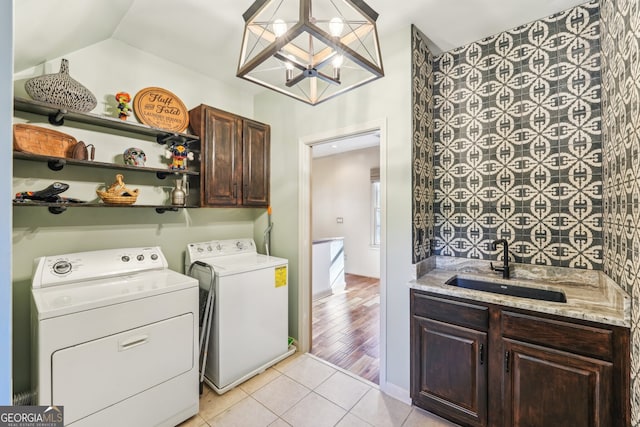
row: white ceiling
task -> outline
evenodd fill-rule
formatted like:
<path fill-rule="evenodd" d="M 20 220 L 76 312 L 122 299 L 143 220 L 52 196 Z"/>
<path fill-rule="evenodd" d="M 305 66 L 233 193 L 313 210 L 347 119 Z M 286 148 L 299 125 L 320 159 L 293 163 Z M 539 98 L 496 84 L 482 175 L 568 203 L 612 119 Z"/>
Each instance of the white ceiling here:
<path fill-rule="evenodd" d="M 16 0 L 15 5 L 15 72 L 20 71 L 109 38 L 113 38 L 176 63 L 180 63 L 201 73 L 231 85 L 238 85 L 247 90 L 260 88 L 235 77 L 244 22 L 241 15 L 254 1 L 248 0 L 68 0 L 61 2 L 46 0 Z M 386 34 L 413 23 L 430 39 L 433 53 L 437 54 L 586 2 L 582 0 L 367 0 L 367 4 L 379 13 L 378 31 L 382 40 Z"/>

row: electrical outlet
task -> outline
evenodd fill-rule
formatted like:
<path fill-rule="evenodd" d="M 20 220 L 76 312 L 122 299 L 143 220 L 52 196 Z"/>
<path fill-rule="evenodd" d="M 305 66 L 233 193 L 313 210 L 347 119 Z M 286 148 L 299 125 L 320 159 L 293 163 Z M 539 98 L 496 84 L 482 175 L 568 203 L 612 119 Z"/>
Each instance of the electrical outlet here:
<path fill-rule="evenodd" d="M 337 216 L 336 221 L 338 224 L 342 224 L 343 222 L 343 217 L 338 217 Z"/>

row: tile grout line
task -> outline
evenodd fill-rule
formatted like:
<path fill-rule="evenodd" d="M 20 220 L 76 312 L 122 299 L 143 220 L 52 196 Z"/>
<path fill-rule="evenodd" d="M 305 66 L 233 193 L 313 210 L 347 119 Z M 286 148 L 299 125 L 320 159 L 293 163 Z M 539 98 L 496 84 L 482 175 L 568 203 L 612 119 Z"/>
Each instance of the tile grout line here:
<path fill-rule="evenodd" d="M 356 374 L 322 359 L 317 356 L 310 353 L 304 353 L 314 359 L 329 366 L 330 367 L 347 375 L 361 382 L 370 387 L 380 390 L 379 385 L 366 379 L 356 375 Z"/>

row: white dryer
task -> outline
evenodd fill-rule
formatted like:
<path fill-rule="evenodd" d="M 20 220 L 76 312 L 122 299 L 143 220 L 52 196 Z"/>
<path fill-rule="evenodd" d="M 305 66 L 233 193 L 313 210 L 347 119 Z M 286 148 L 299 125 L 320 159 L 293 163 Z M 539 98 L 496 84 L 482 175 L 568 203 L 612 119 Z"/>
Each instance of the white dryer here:
<path fill-rule="evenodd" d="M 213 320 L 207 353 L 204 381 L 218 393 L 222 394 L 295 352 L 295 347 L 288 344 L 288 259 L 258 254 L 253 239 L 235 239 L 231 240 L 219 240 L 188 244 L 185 256 L 185 271 L 189 271 L 191 264 L 198 261 L 212 267 L 215 275 L 214 289 L 215 293 Z M 205 287 L 210 281 L 210 271 L 195 264 L 191 274 L 200 280 Z"/>
<path fill-rule="evenodd" d="M 36 258 L 32 286 L 32 381 L 37 394 L 37 405 L 64 405 L 65 426 L 175 426 L 198 412 L 198 283 L 195 279 L 168 269 L 167 262 L 159 247 L 104 250 Z"/>

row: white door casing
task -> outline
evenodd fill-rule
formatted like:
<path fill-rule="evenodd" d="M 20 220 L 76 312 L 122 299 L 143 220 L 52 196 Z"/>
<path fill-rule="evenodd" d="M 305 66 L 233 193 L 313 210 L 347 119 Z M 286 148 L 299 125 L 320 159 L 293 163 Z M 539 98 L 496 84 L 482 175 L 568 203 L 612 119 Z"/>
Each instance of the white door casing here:
<path fill-rule="evenodd" d="M 350 126 L 345 128 L 329 130 L 325 132 L 301 137 L 299 141 L 299 216 L 298 220 L 299 228 L 299 243 L 298 312 L 298 343 L 300 352 L 308 352 L 311 348 L 311 272 L 311 253 L 312 249 L 311 222 L 311 178 L 312 146 L 329 141 L 379 130 L 380 137 L 381 226 L 380 259 L 380 335 L 379 339 L 380 369 L 380 387 L 384 390 L 386 382 L 386 290 L 387 284 L 386 269 L 386 181 L 387 141 L 386 118 L 369 122 Z"/>

